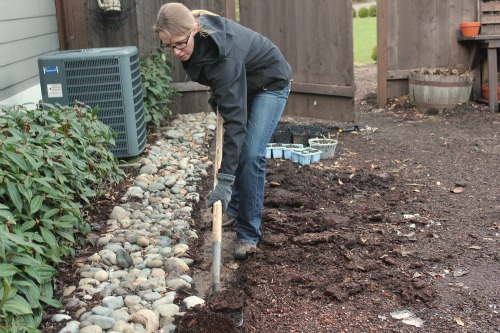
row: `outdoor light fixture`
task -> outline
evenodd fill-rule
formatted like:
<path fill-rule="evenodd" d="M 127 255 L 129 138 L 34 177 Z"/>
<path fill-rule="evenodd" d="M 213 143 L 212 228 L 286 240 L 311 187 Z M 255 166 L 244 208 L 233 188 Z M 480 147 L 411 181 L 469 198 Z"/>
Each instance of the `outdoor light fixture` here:
<path fill-rule="evenodd" d="M 105 15 L 110 16 L 119 16 L 121 11 L 121 1 L 119 0 L 97 0 L 97 3 L 99 7 L 104 13 Z"/>
<path fill-rule="evenodd" d="M 136 5 L 135 0 L 85 0 L 84 6 L 87 10 L 90 16 L 90 18 L 99 29 L 104 30 L 118 30 L 125 25 L 130 13 Z"/>

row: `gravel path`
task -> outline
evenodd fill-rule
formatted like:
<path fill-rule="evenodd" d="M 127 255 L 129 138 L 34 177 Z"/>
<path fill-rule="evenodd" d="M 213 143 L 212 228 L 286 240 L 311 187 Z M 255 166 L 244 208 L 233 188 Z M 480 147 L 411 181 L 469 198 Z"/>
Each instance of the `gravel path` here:
<path fill-rule="evenodd" d="M 213 137 L 216 126 L 216 114 L 195 114 L 179 115 L 170 128 L 165 128 L 164 139 L 151 144 L 146 157 L 140 159 L 141 169 L 133 185 L 122 199 L 122 204 L 114 208 L 107 222 L 109 232 L 95 240 L 102 250 L 83 261 L 76 273 L 79 278 L 74 285 L 64 289 L 63 307 L 78 309 L 72 318 L 64 310 L 52 317 L 52 321 L 68 323 L 59 333 L 79 333 L 124 332 L 128 333 L 157 332 L 175 332 L 174 316 L 182 314 L 186 310 L 205 301 L 196 295 L 183 298 L 181 306 L 173 303 L 179 291 L 190 291 L 193 283 L 190 267 L 194 262 L 189 255 L 188 239 L 198 238 L 197 231 L 190 229 L 192 206 L 200 201 L 197 186 L 212 164 L 209 157 L 208 144 Z"/>

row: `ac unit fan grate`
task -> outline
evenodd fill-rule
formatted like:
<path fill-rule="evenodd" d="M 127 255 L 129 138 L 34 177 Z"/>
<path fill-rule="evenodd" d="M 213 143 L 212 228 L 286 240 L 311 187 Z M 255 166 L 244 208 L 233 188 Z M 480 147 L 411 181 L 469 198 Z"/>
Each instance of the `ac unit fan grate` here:
<path fill-rule="evenodd" d="M 99 108 L 98 119 L 113 129 L 117 135 L 115 139 L 116 145 L 111 148 L 117 157 L 137 156 L 143 150 L 146 144 L 146 127 L 142 94 L 142 85 L 140 69 L 140 58 L 136 47 L 125 47 L 123 48 L 106 48 L 56 52 L 55 55 L 39 57 L 39 69 L 44 102 L 66 104 L 70 105 L 75 101 L 83 102 L 87 105 Z M 49 88 L 60 83 L 62 82 L 62 95 L 52 99 L 48 92 Z M 49 76 L 43 68 L 57 68 L 57 75 L 54 75 L 54 70 Z"/>

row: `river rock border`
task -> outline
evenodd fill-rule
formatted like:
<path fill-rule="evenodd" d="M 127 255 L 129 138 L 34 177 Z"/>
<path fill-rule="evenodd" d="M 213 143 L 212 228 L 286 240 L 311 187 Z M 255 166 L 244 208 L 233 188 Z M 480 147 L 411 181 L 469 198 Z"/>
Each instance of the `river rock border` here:
<path fill-rule="evenodd" d="M 101 250 L 79 264 L 74 285 L 66 288 L 63 293 L 63 309 L 51 317 L 51 321 L 65 321 L 66 325 L 59 333 L 146 333 L 159 332 L 170 333 L 175 331 L 174 318 L 187 309 L 205 302 L 202 298 L 192 295 L 176 302 L 179 293 L 192 290 L 191 267 L 195 261 L 189 255 L 189 240 L 198 238 L 197 231 L 191 228 L 193 206 L 199 202 L 200 196 L 197 191 L 202 179 L 208 176 L 208 170 L 212 165 L 209 155 L 209 141 L 214 138 L 217 120 L 215 113 L 197 113 L 177 116 L 170 127 L 162 129 L 165 137 L 154 143 L 148 143 L 148 149 L 139 160 L 141 168 L 132 186 L 128 189 L 119 206 L 115 206 L 107 222 L 108 232 L 94 240 Z M 69 317 L 67 308 L 72 308 L 74 315 Z M 86 305 L 100 303 L 90 308 Z"/>

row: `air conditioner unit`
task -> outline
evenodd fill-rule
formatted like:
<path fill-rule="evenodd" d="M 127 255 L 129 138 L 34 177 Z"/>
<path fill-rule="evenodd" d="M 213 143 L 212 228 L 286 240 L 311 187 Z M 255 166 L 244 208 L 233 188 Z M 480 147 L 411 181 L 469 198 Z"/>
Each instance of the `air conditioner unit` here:
<path fill-rule="evenodd" d="M 110 127 L 117 133 L 116 145 L 110 149 L 118 157 L 130 157 L 139 155 L 144 149 L 146 144 L 146 125 L 144 117 L 144 109 L 140 68 L 140 60 L 138 50 L 134 45 L 130 47 L 115 47 L 61 51 L 38 58 L 39 73 L 43 102 L 52 104 L 73 105 L 76 100 L 92 107 L 98 107 L 99 111 L 97 116 L 99 120 Z"/>

